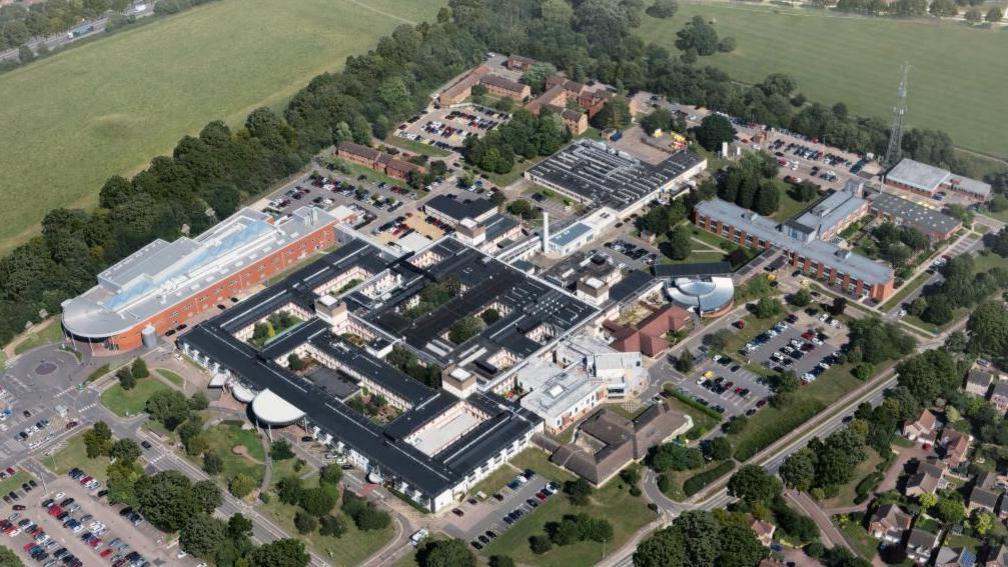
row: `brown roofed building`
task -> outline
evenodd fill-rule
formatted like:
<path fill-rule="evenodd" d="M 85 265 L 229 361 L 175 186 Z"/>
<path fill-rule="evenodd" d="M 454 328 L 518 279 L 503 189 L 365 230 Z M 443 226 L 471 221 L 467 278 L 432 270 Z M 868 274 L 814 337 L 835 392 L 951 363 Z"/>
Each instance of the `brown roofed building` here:
<path fill-rule="evenodd" d="M 953 469 L 958 467 L 965 462 L 969 450 L 972 442 L 972 436 L 958 431 L 950 427 L 946 427 L 942 433 L 939 443 L 945 451 L 945 458 L 947 466 Z"/>
<path fill-rule="evenodd" d="M 560 106 L 550 104 L 545 107 L 559 115 L 572 135 L 576 136 L 586 132 L 589 126 L 587 114 L 581 112 Z"/>
<path fill-rule="evenodd" d="M 518 55 L 510 55 L 503 65 L 512 70 L 526 72 L 532 65 L 536 64 L 536 60 L 526 57 Z"/>
<path fill-rule="evenodd" d="M 903 435 L 908 439 L 912 441 L 917 441 L 921 443 L 934 443 L 935 439 L 937 420 L 934 414 L 925 408 L 920 415 L 915 421 L 905 424 L 903 428 Z"/>
<path fill-rule="evenodd" d="M 504 77 L 496 75 L 489 74 L 484 76 L 480 79 L 478 84 L 484 86 L 491 95 L 499 97 L 508 97 L 520 102 L 524 100 L 531 95 L 531 90 L 529 85 L 513 81 Z"/>
<path fill-rule="evenodd" d="M 989 400 L 1002 414 L 1008 412 L 1008 381 L 1003 380 L 999 380 L 994 383 Z"/>
<path fill-rule="evenodd" d="M 553 109 L 557 108 L 566 109 L 569 102 L 575 103 L 585 111 L 579 114 L 585 115 L 584 128 L 587 129 L 587 120 L 593 117 L 602 107 L 607 100 L 612 96 L 610 92 L 602 88 L 591 89 L 582 83 L 570 80 L 561 72 L 552 74 L 546 79 L 543 93 L 528 103 L 525 108 L 534 114 L 538 114 L 543 107 Z M 571 128 L 572 124 L 580 127 L 581 121 L 575 122 L 571 119 L 561 114 L 572 133 L 578 134 L 584 131 L 578 132 Z"/>
<path fill-rule="evenodd" d="M 905 512 L 895 504 L 887 504 L 879 507 L 870 520 L 868 530 L 872 537 L 883 540 L 889 543 L 897 544 L 901 542 L 906 531 L 910 529 L 913 516 Z"/>
<path fill-rule="evenodd" d="M 980 486 L 974 486 L 970 492 L 967 501 L 967 514 L 971 514 L 975 509 L 984 510 L 988 512 L 994 513 L 997 506 L 1000 493 L 989 490 Z"/>
<path fill-rule="evenodd" d="M 639 352 L 649 357 L 654 357 L 659 355 L 670 346 L 665 338 L 666 333 L 678 331 L 686 327 L 691 320 L 690 313 L 677 306 L 670 304 L 653 312 L 653 313 L 635 325 L 622 325 L 613 321 L 603 321 L 602 326 L 613 338 L 612 347 L 623 352 Z"/>
<path fill-rule="evenodd" d="M 910 475 L 907 481 L 905 492 L 907 496 L 918 497 L 923 494 L 932 494 L 938 489 L 942 482 L 945 470 L 943 467 L 927 462 L 920 462 L 914 474 Z"/>
<path fill-rule="evenodd" d="M 415 171 L 421 173 L 425 171 L 423 167 L 417 165 L 369 147 L 350 142 L 341 142 L 337 149 L 337 156 L 345 160 L 386 174 L 391 177 L 402 180 L 407 180 L 409 173 Z"/>
<path fill-rule="evenodd" d="M 484 66 L 479 66 L 462 76 L 459 80 L 445 88 L 437 97 L 439 104 L 443 106 L 449 106 L 461 103 L 470 96 L 472 87 L 478 83 L 481 78 L 489 73 L 490 69 Z"/>
<path fill-rule="evenodd" d="M 749 525 L 752 530 L 762 545 L 766 547 L 769 547 L 773 541 L 773 536 L 777 527 L 773 524 L 753 518 Z"/>
<path fill-rule="evenodd" d="M 650 448 L 689 430 L 694 425 L 690 416 L 676 411 L 666 401 L 651 406 L 635 419 L 630 420 L 606 409 L 601 410 L 590 416 L 578 427 L 573 442 L 560 446 L 550 457 L 551 461 L 569 470 L 596 485 L 604 484 L 630 462 L 639 460 L 646 456 Z"/>

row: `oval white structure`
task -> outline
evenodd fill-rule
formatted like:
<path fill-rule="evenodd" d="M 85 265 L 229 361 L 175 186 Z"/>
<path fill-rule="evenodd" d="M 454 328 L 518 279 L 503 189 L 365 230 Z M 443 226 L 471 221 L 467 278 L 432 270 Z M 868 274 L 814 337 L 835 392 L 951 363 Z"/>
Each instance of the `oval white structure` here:
<path fill-rule="evenodd" d="M 288 425 L 301 419 L 305 416 L 304 412 L 272 392 L 268 389 L 261 391 L 252 401 L 251 408 L 253 413 L 258 420 L 271 425 Z"/>
<path fill-rule="evenodd" d="M 252 402 L 256 395 L 254 391 L 240 384 L 235 383 L 231 385 L 231 392 L 233 397 L 238 401 L 244 403 Z"/>
<path fill-rule="evenodd" d="M 666 289 L 669 296 L 672 300 L 686 308 L 693 308 L 702 316 L 717 315 L 733 305 L 734 287 L 731 277 L 713 277 L 701 279 L 681 277 L 670 282 Z"/>

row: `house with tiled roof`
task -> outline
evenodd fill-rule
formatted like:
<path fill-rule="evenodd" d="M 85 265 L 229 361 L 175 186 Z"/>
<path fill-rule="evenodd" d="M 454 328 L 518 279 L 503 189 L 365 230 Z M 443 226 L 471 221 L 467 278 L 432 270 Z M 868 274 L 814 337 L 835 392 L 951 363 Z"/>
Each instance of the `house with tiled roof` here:
<path fill-rule="evenodd" d="M 911 528 L 913 516 L 905 512 L 897 504 L 887 504 L 879 507 L 872 516 L 868 526 L 869 533 L 876 538 L 892 544 L 897 544 L 902 542 L 905 532 Z"/>
<path fill-rule="evenodd" d="M 938 552 L 935 563 L 936 567 L 976 567 L 977 561 L 976 553 L 966 548 L 953 548 L 942 546 Z"/>
<path fill-rule="evenodd" d="M 971 490 L 968 496 L 966 509 L 968 514 L 972 514 L 976 510 L 983 510 L 994 514 L 1001 494 L 980 486 L 974 486 Z"/>
<path fill-rule="evenodd" d="M 929 532 L 918 528 L 915 528 L 911 530 L 907 540 L 906 551 L 908 558 L 915 562 L 923 564 L 929 561 L 934 550 L 938 546 L 939 534 Z"/>
<path fill-rule="evenodd" d="M 989 400 L 1003 415 L 1008 411 L 1008 381 L 1004 380 L 997 380 L 994 384 L 990 394 Z"/>
<path fill-rule="evenodd" d="M 679 331 L 687 326 L 692 319 L 690 313 L 675 305 L 670 304 L 656 310 L 635 325 L 622 324 L 611 320 L 603 321 L 602 327 L 612 340 L 611 346 L 617 350 L 624 352 L 639 352 L 645 356 L 652 357 L 658 356 L 668 348 L 669 344 L 665 336 L 669 332 Z"/>
<path fill-rule="evenodd" d="M 929 409 L 924 409 L 915 421 L 906 423 L 903 428 L 903 434 L 908 440 L 924 443 L 934 443 L 936 434 L 937 418 Z"/>
<path fill-rule="evenodd" d="M 773 524 L 753 518 L 750 522 L 750 527 L 762 545 L 768 547 L 771 545 L 776 528 L 777 527 Z"/>
<path fill-rule="evenodd" d="M 965 463 L 973 439 L 971 435 L 960 432 L 951 427 L 945 427 L 938 444 L 944 449 L 944 457 L 946 464 L 950 469 L 954 469 Z"/>
<path fill-rule="evenodd" d="M 912 497 L 918 497 L 924 494 L 933 494 L 942 484 L 945 471 L 944 467 L 931 463 L 922 461 L 918 465 L 915 472 L 910 475 L 906 483 L 905 494 Z"/>

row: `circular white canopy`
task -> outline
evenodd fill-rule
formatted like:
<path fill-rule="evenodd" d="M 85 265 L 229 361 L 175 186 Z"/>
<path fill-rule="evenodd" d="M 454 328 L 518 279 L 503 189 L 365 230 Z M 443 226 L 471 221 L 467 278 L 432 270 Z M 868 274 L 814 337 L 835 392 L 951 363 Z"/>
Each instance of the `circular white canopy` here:
<path fill-rule="evenodd" d="M 234 398 L 240 402 L 245 403 L 251 402 L 256 396 L 255 392 L 248 388 L 235 382 L 231 387 L 231 392 Z"/>
<path fill-rule="evenodd" d="M 261 421 L 273 425 L 287 425 L 295 422 L 304 417 L 305 413 L 301 410 L 267 389 L 261 392 L 252 400 L 251 407 L 253 414 Z"/>

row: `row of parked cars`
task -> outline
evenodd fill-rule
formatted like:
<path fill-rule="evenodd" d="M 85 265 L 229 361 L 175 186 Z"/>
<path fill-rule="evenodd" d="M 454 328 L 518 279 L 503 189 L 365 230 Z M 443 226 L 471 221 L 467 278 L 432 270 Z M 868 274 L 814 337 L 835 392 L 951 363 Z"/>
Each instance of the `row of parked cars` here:
<path fill-rule="evenodd" d="M 117 537 L 105 542 L 104 537 L 109 531 L 109 527 L 88 513 L 84 513 L 76 519 L 73 515 L 81 510 L 80 504 L 75 503 L 73 498 L 67 498 L 57 503 L 55 500 L 63 496 L 61 492 L 53 498 L 45 501 L 41 504 L 48 509 L 48 513 L 62 521 L 64 526 L 75 534 L 79 534 L 80 539 L 97 553 L 100 558 L 109 560 L 113 567 L 146 567 L 151 564 L 137 551 L 131 551 L 128 544 Z M 101 482 L 94 479 L 81 469 L 75 467 L 68 472 L 69 476 L 91 491 L 102 487 Z M 118 513 L 137 527 L 144 523 L 143 517 L 127 506 Z M 108 490 L 99 490 L 96 495 L 99 499 L 107 495 Z"/>
<path fill-rule="evenodd" d="M 525 514 L 530 512 L 546 501 L 559 490 L 559 485 L 551 480 L 545 484 L 533 496 L 528 498 L 502 517 L 502 522 L 507 526 L 511 526 L 520 520 Z M 527 469 L 507 483 L 508 488 L 516 491 L 526 484 L 536 475 L 532 469 Z M 496 538 L 497 534 L 492 530 L 487 530 L 469 542 L 475 549 L 479 550 Z M 499 492 L 493 495 L 499 501 L 503 501 L 503 495 Z"/>
<path fill-rule="evenodd" d="M 632 259 L 640 261 L 647 265 L 653 265 L 657 260 L 657 253 L 649 252 L 646 248 L 637 246 L 623 240 L 614 240 L 616 241 L 607 242 L 604 246 L 618 252 Z"/>

